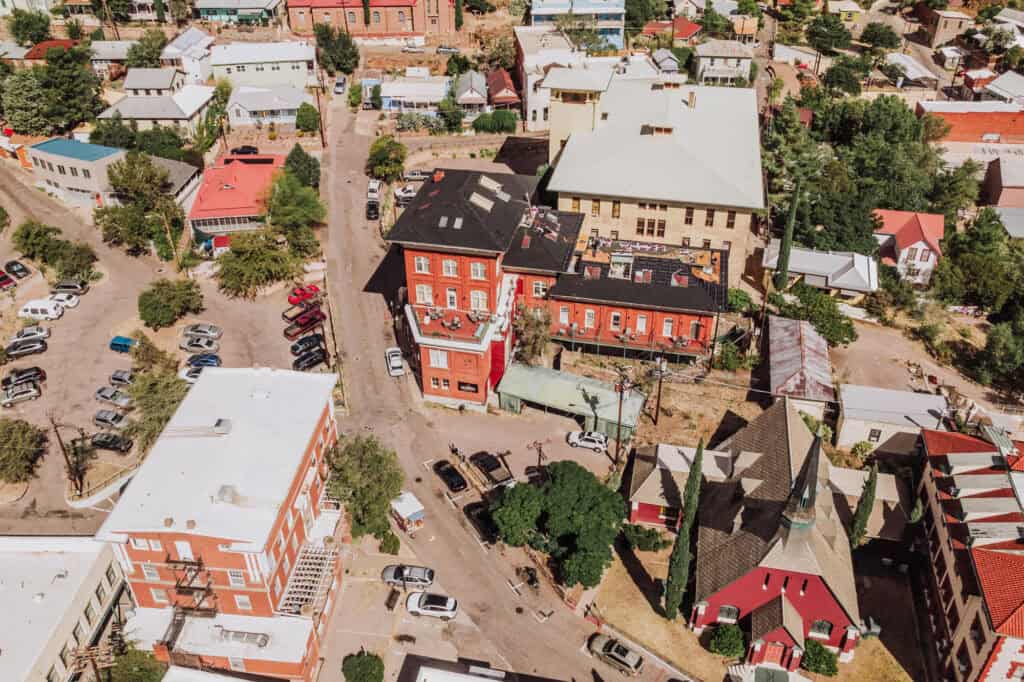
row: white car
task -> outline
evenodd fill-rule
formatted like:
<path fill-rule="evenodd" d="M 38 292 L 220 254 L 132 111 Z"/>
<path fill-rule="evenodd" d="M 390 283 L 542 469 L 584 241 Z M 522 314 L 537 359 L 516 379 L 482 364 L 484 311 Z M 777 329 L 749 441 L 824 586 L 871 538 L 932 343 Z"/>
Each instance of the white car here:
<path fill-rule="evenodd" d="M 456 617 L 459 603 L 453 598 L 443 595 L 425 592 L 414 592 L 408 596 L 406 604 L 407 611 L 411 614 L 417 616 L 427 616 L 436 617 L 446 621 Z"/>
<path fill-rule="evenodd" d="M 339 75 L 336 80 L 334 86 L 333 90 L 334 94 L 344 94 L 346 89 L 346 85 L 347 85 L 345 76 Z"/>
<path fill-rule="evenodd" d="M 394 191 L 396 202 L 403 203 L 410 201 L 414 198 L 418 190 L 418 188 L 410 183 L 398 188 Z"/>
<path fill-rule="evenodd" d="M 367 194 L 367 200 L 371 201 L 380 202 L 381 196 L 382 184 L 380 180 L 370 179 L 368 183 Z"/>
<path fill-rule="evenodd" d="M 577 431 L 568 433 L 567 440 L 568 444 L 572 447 L 582 447 L 587 448 L 599 453 L 607 451 L 608 441 L 608 437 L 604 434 L 599 432 L 581 431 Z"/>
<path fill-rule="evenodd" d="M 29 340 L 38 340 L 50 338 L 50 328 L 39 325 L 31 325 L 23 328 L 9 338 L 9 343 L 14 343 L 18 341 Z"/>
<path fill-rule="evenodd" d="M 393 377 L 403 376 L 405 372 L 402 353 L 400 349 L 396 347 L 390 347 L 385 350 L 386 367 L 389 375 Z"/>
<path fill-rule="evenodd" d="M 109 403 L 121 408 L 129 408 L 132 404 L 132 398 L 127 394 L 114 388 L 107 386 L 98 388 L 95 394 L 96 400 Z"/>
<path fill-rule="evenodd" d="M 75 308 L 79 303 L 79 298 L 77 295 L 68 293 L 54 293 L 49 296 L 48 299 L 60 305 L 64 308 Z"/>
<path fill-rule="evenodd" d="M 207 338 L 216 340 L 221 338 L 223 331 L 219 326 L 207 323 L 197 323 L 186 326 L 182 330 L 183 336 L 190 336 Z"/>
<path fill-rule="evenodd" d="M 219 349 L 219 343 L 212 339 L 206 337 L 192 336 L 185 336 L 179 344 L 179 349 L 192 353 L 216 353 Z"/>
<path fill-rule="evenodd" d="M 193 367 L 185 366 L 177 375 L 188 384 L 194 384 L 198 379 L 204 367 Z"/>

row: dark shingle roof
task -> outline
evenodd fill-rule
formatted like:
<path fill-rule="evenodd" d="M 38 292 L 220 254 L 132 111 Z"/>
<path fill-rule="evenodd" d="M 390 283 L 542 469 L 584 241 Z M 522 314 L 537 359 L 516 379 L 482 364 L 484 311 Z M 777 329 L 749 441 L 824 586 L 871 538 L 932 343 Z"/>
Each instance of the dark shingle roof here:
<path fill-rule="evenodd" d="M 576 241 L 583 222 L 583 214 L 544 210 L 538 212 L 530 225 L 524 225 L 519 227 L 503 259 L 503 268 L 507 270 L 524 270 L 563 273 L 567 271 L 572 258 Z"/>

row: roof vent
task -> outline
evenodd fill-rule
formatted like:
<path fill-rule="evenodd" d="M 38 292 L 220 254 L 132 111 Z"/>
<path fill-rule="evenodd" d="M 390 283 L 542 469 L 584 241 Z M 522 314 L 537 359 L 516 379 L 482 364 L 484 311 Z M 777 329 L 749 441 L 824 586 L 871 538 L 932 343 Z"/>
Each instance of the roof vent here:
<path fill-rule="evenodd" d="M 511 199 L 511 195 L 503 191 L 500 190 L 495 192 L 496 197 L 503 202 L 507 202 Z"/>
<path fill-rule="evenodd" d="M 173 526 L 174 522 L 174 521 L 173 517 L 165 517 L 163 521 L 164 526 L 168 528 Z"/>
<path fill-rule="evenodd" d="M 67 569 L 60 569 L 55 575 L 54 580 L 61 579 L 65 579 L 68 577 L 69 573 Z"/>
<path fill-rule="evenodd" d="M 438 225 L 439 228 L 443 228 L 447 227 L 448 223 L 448 216 L 441 216 L 439 220 Z"/>
<path fill-rule="evenodd" d="M 237 489 L 234 485 L 228 485 L 226 484 L 219 487 L 216 497 L 216 500 L 223 503 L 236 504 L 240 503 L 241 497 Z"/>
<path fill-rule="evenodd" d="M 43 602 L 46 593 L 40 592 L 33 594 L 33 602 L 38 604 Z"/>
<path fill-rule="evenodd" d="M 196 521 L 192 519 L 190 519 L 186 521 L 186 528 L 190 530 L 195 529 L 196 525 Z"/>
<path fill-rule="evenodd" d="M 493 207 L 494 203 L 492 200 L 486 198 L 475 192 L 470 195 L 469 202 L 475 205 L 487 212 L 490 212 Z"/>
<path fill-rule="evenodd" d="M 502 185 L 496 181 L 482 174 L 478 178 L 478 184 L 488 190 L 495 193 L 501 191 Z"/>
<path fill-rule="evenodd" d="M 235 188 L 234 186 L 228 183 L 224 183 L 221 187 L 222 190 L 231 190 Z"/>
<path fill-rule="evenodd" d="M 456 217 L 453 224 L 453 229 L 459 230 L 462 228 L 463 222 L 463 218 L 461 217 Z"/>
<path fill-rule="evenodd" d="M 222 418 L 218 418 L 214 423 L 213 428 L 213 432 L 218 435 L 226 435 L 230 433 L 232 429 L 232 423 L 230 419 Z M 265 392 L 261 393 L 254 393 L 254 397 L 259 397 L 268 398 L 270 394 Z"/>

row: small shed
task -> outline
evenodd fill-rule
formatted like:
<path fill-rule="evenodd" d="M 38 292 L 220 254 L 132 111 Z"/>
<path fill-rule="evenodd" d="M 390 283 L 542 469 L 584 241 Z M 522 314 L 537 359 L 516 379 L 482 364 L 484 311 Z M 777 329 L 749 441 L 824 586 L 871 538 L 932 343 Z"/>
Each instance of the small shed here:
<path fill-rule="evenodd" d="M 827 342 L 808 321 L 795 320 L 770 315 L 768 335 L 770 387 L 771 394 L 777 397 L 788 396 L 795 401 L 799 410 L 811 414 L 821 420 L 826 404 L 835 400 L 836 394 L 833 383 Z"/>
<path fill-rule="evenodd" d="M 673 52 L 665 48 L 660 48 L 653 53 L 652 60 L 661 72 L 677 73 L 680 69 L 679 60 Z"/>
<path fill-rule="evenodd" d="M 393 516 L 401 528 L 407 532 L 411 533 L 423 526 L 425 514 L 423 505 L 414 494 L 408 491 L 402 491 L 402 493 L 390 503 Z"/>
<path fill-rule="evenodd" d="M 620 397 L 615 385 L 595 379 L 542 367 L 535 367 L 513 362 L 507 369 L 497 388 L 500 408 L 515 413 L 520 413 L 524 405 L 564 414 L 581 421 L 585 430 L 601 432 L 614 439 L 618 430 L 618 413 Z M 622 395 L 622 440 L 625 442 L 633 438 L 647 396 L 632 388 Z"/>
<path fill-rule="evenodd" d="M 891 52 L 885 56 L 886 64 L 901 71 L 903 76 L 896 81 L 897 88 L 910 86 L 935 89 L 938 83 L 938 77 L 926 66 L 912 56 L 896 52 Z"/>

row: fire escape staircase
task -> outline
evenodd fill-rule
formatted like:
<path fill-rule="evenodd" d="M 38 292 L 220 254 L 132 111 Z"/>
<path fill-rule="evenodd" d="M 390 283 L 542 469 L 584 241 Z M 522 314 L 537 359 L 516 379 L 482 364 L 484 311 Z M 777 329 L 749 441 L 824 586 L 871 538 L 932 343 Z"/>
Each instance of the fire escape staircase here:
<path fill-rule="evenodd" d="M 205 570 L 201 557 L 193 559 L 173 559 L 168 555 L 165 561 L 167 565 L 171 567 L 175 576 L 175 593 L 181 596 L 191 596 L 193 600 L 193 605 L 178 607 L 183 614 L 204 617 L 213 617 L 217 614 L 216 603 L 216 598 L 208 571 Z"/>
<path fill-rule="evenodd" d="M 290 575 L 278 610 L 283 613 L 310 617 L 315 613 L 321 613 L 324 607 L 333 581 L 334 571 L 339 554 L 336 548 L 322 544 L 305 543 L 302 547 Z"/>

